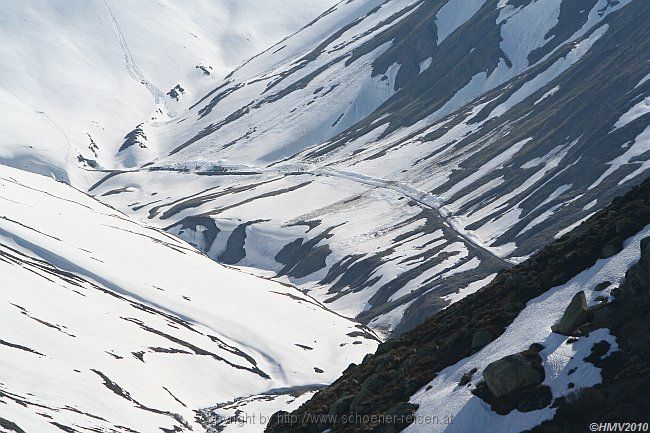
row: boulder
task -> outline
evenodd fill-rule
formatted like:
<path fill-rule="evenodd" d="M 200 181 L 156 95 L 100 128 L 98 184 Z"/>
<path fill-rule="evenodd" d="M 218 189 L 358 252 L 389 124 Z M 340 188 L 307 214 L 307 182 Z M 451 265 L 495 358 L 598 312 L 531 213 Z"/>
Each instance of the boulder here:
<path fill-rule="evenodd" d="M 361 389 L 353 398 L 350 402 L 349 409 L 350 412 L 361 412 L 370 405 L 373 398 L 375 394 L 365 389 Z"/>
<path fill-rule="evenodd" d="M 611 285 L 611 282 L 609 281 L 605 281 L 601 283 L 600 283 L 596 286 L 594 290 L 597 291 L 601 291 L 607 288 Z"/>
<path fill-rule="evenodd" d="M 471 382 L 472 376 L 476 373 L 477 369 L 478 368 L 472 368 L 469 372 L 465 372 L 462 376 L 459 382 L 459 386 L 464 386 Z"/>
<path fill-rule="evenodd" d="M 494 340 L 494 337 L 491 332 L 487 329 L 478 329 L 473 335 L 471 346 L 471 351 L 473 352 L 482 348 Z"/>
<path fill-rule="evenodd" d="M 484 369 L 483 374 L 486 384 L 490 392 L 497 398 L 520 390 L 527 387 L 537 385 L 542 383 L 545 377 L 544 371 L 541 361 L 541 357 L 536 353 L 528 351 L 507 356 L 491 363 Z"/>
<path fill-rule="evenodd" d="M 620 250 L 615 246 L 611 244 L 608 244 L 603 247 L 601 254 L 601 258 L 608 258 L 613 256 L 619 252 Z"/>
<path fill-rule="evenodd" d="M 395 418 L 411 416 L 416 412 L 419 406 L 415 404 L 413 404 L 406 402 L 401 402 L 387 410 L 384 414 Z"/>
<path fill-rule="evenodd" d="M 608 327 L 610 323 L 613 316 L 612 303 L 608 302 L 605 302 L 594 306 L 588 309 L 588 314 L 590 323 L 592 329 L 597 329 L 600 327 Z"/>
<path fill-rule="evenodd" d="M 361 385 L 359 391 L 350 403 L 350 411 L 362 411 L 375 397 L 376 399 L 381 390 L 387 386 L 387 381 L 385 376 L 380 374 L 375 373 L 367 377 Z"/>
<path fill-rule="evenodd" d="M 517 404 L 517 410 L 521 412 L 530 412 L 544 408 L 550 405 L 553 399 L 550 387 L 544 385 L 540 385 L 530 389 L 526 396 Z"/>
<path fill-rule="evenodd" d="M 553 332 L 565 335 L 572 335 L 578 327 L 586 322 L 588 317 L 586 297 L 584 292 L 580 290 L 572 299 L 559 322 L 552 326 L 551 329 Z"/>
<path fill-rule="evenodd" d="M 604 340 L 601 340 L 592 346 L 590 355 L 583 360 L 594 364 L 596 366 L 609 351 L 611 347 L 610 343 Z"/>
<path fill-rule="evenodd" d="M 350 408 L 350 405 L 354 397 L 349 395 L 341 398 L 337 400 L 330 406 L 329 413 L 331 415 L 342 415 L 348 412 Z"/>

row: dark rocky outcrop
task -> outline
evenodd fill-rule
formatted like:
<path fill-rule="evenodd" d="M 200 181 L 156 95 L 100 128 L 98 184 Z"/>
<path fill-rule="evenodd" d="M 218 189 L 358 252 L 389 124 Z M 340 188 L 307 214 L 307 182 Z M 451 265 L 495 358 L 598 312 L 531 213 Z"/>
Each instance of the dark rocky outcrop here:
<path fill-rule="evenodd" d="M 0 427 L 16 433 L 25 433 L 25 431 L 13 422 L 8 420 L 1 417 L 0 418 Z"/>
<path fill-rule="evenodd" d="M 177 101 L 179 100 L 182 94 L 184 94 L 185 90 L 180 84 L 175 85 L 172 89 L 166 94 Z"/>
<path fill-rule="evenodd" d="M 139 124 L 134 129 L 124 136 L 124 141 L 118 150 L 118 153 L 123 151 L 131 147 L 136 145 L 140 148 L 145 149 L 146 147 L 147 137 L 145 133 L 143 128 L 144 124 Z"/>
<path fill-rule="evenodd" d="M 540 384 L 521 388 L 511 393 L 498 397 L 494 396 L 487 387 L 486 382 L 480 382 L 473 391 L 474 394 L 488 403 L 493 411 L 501 415 L 506 415 L 514 410 L 524 413 L 544 408 L 548 406 L 552 403 L 552 392 L 548 386 Z"/>
<path fill-rule="evenodd" d="M 246 257 L 245 242 L 247 236 L 246 232 L 247 228 L 265 220 L 256 220 L 243 223 L 237 226 L 230 235 L 227 241 L 226 249 L 218 256 L 218 261 L 227 264 L 235 264 L 237 263 Z"/>
<path fill-rule="evenodd" d="M 493 281 L 482 289 L 432 316 L 420 325 L 397 339 L 381 344 L 375 355 L 368 355 L 360 365 L 351 365 L 335 383 L 321 390 L 292 414 L 294 422 L 288 423 L 277 417 L 267 428 L 267 432 L 282 433 L 307 432 L 319 433 L 329 428 L 331 433 L 373 431 L 399 431 L 397 424 L 379 425 L 363 422 L 343 425 L 316 417 L 327 415 L 331 411 L 347 411 L 339 400 L 351 401 L 347 412 L 359 415 L 385 414 L 400 403 L 408 403 L 411 396 L 428 383 L 443 369 L 472 354 L 472 340 L 479 329 L 493 329 L 495 339 L 511 324 L 528 301 L 565 282 L 596 263 L 605 244 L 621 244 L 650 223 L 650 180 L 646 180 L 580 225 L 519 265 L 499 273 Z M 643 243 L 644 253 L 638 270 L 629 273 L 627 282 L 632 288 L 623 287 L 612 304 L 612 315 L 618 320 L 609 327 L 620 340 L 619 345 L 625 356 L 615 354 L 594 362 L 604 366 L 605 388 L 610 383 L 617 383 L 616 388 L 607 392 L 622 399 L 600 413 L 619 420 L 634 410 L 637 418 L 647 407 L 648 397 L 639 397 L 643 389 L 650 389 L 650 368 L 646 362 L 650 357 L 650 322 L 646 319 L 650 313 L 650 302 L 636 302 L 650 297 L 650 241 Z M 542 385 L 526 387 L 526 395 L 517 396 L 516 408 L 523 411 L 546 406 L 551 392 Z M 640 360 L 633 361 L 632 355 L 638 355 Z M 614 416 L 619 408 L 622 416 Z M 630 385 L 631 393 L 623 389 Z M 315 419 L 323 421 L 319 423 L 309 422 Z M 564 413 L 560 406 L 558 414 Z M 645 294 L 640 298 L 637 292 Z"/>
<path fill-rule="evenodd" d="M 284 275 L 288 275 L 295 278 L 301 278 L 322 269 L 326 266 L 326 259 L 331 253 L 331 249 L 327 244 L 318 245 L 324 240 L 332 237 L 332 230 L 336 227 L 330 227 L 307 241 L 303 243 L 303 238 L 298 238 L 284 246 L 275 256 L 275 260 L 285 266 L 278 272 L 279 276 Z"/>

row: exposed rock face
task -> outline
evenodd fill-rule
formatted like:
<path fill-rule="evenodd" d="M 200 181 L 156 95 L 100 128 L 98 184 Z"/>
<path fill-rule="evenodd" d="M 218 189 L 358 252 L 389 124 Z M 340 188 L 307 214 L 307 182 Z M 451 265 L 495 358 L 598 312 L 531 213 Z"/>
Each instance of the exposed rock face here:
<path fill-rule="evenodd" d="M 182 94 L 184 94 L 185 90 L 180 84 L 175 85 L 172 89 L 166 94 L 177 101 L 179 100 Z"/>
<path fill-rule="evenodd" d="M 611 320 L 612 312 L 612 306 L 611 302 L 606 302 L 594 306 L 588 309 L 589 319 L 589 328 L 593 329 L 597 329 L 601 327 L 606 327 L 605 325 Z"/>
<path fill-rule="evenodd" d="M 118 153 L 123 151 L 135 145 L 139 146 L 141 148 L 147 148 L 146 141 L 147 143 L 147 137 L 145 133 L 143 128 L 143 124 L 139 124 L 136 128 L 131 131 L 124 137 L 124 141 L 120 148 L 119 147 Z"/>
<path fill-rule="evenodd" d="M 528 350 L 512 355 L 507 356 L 488 365 L 483 372 L 484 381 L 478 383 L 472 393 L 488 403 L 493 411 L 501 415 L 506 415 L 515 409 L 521 412 L 528 412 L 544 408 L 552 403 L 552 393 L 549 386 L 541 384 L 545 378 L 545 373 L 539 353 L 545 347 L 539 343 L 532 343 Z"/>
<path fill-rule="evenodd" d="M 17 433 L 25 433 L 23 429 L 18 426 L 14 423 L 10 421 L 0 417 L 0 427 L 4 428 Z"/>
<path fill-rule="evenodd" d="M 525 352 L 507 356 L 499 360 L 493 362 L 486 367 L 483 373 L 488 389 L 497 397 L 503 396 L 530 386 L 541 384 L 545 377 L 544 370 L 539 355 L 535 353 Z"/>
<path fill-rule="evenodd" d="M 551 327 L 553 332 L 565 335 L 572 335 L 578 327 L 586 322 L 588 317 L 586 297 L 584 292 L 580 291 L 572 299 L 559 322 Z"/>
<path fill-rule="evenodd" d="M 350 366 L 336 382 L 321 390 L 291 415 L 300 421 L 291 423 L 277 415 L 265 430 L 270 433 L 319 433 L 328 429 L 333 433 L 347 433 L 378 432 L 377 427 L 364 422 L 353 425 L 328 422 L 318 425 L 303 420 L 327 414 L 338 399 L 353 395 L 358 404 L 348 410 L 360 415 L 385 414 L 399 403 L 408 402 L 416 391 L 429 383 L 443 369 L 472 354 L 471 345 L 475 333 L 481 329 L 493 330 L 495 339 L 513 322 L 528 301 L 563 283 L 596 263 L 604 246 L 615 241 L 622 243 L 650 223 L 650 180 L 647 180 L 576 228 L 519 265 L 502 272 L 487 286 L 432 316 L 422 324 L 397 339 L 381 344 L 375 355 L 366 356 L 361 364 Z M 580 431 L 596 419 L 622 420 L 621 414 L 628 415 L 630 420 L 638 418 L 638 414 L 647 413 L 649 379 L 647 361 L 650 357 L 650 322 L 646 319 L 650 313 L 650 240 L 642 242 L 642 256 L 638 266 L 629 272 L 620 294 L 614 296 L 612 318 L 619 322 L 607 326 L 617 338 L 620 350 L 600 362 L 613 365 L 603 370 L 605 386 L 616 381 L 620 384 L 608 391 L 609 402 L 598 403 L 576 422 L 574 405 L 569 405 L 559 426 L 568 425 L 572 428 L 553 430 L 559 432 Z M 514 409 L 524 412 L 548 406 L 552 399 L 551 391 L 546 385 L 533 385 L 490 402 L 493 411 L 503 415 Z M 377 373 L 381 373 L 381 384 L 374 386 Z M 485 383 L 481 381 L 484 393 L 492 395 Z M 572 251 L 576 251 L 574 260 L 565 259 Z M 534 344 L 528 351 L 537 352 L 539 346 Z M 617 224 L 622 227 L 621 234 L 614 229 Z M 386 429 L 399 426 L 385 424 Z M 367 392 L 373 387 L 372 398 Z M 633 361 L 632 354 L 640 356 Z M 629 393 L 631 387 L 636 395 Z"/>

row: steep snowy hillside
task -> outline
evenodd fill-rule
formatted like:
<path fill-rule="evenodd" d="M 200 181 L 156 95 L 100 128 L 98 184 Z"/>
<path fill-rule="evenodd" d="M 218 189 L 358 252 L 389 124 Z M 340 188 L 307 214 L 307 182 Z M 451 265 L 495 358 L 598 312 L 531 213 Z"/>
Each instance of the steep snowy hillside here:
<path fill-rule="evenodd" d="M 578 5 L 557 0 L 515 1 L 473 1 L 469 6 L 460 0 L 400 1 L 357 0 L 352 2 L 342 2 L 304 29 L 238 68 L 180 119 L 160 130 L 161 155 L 169 151 L 171 161 L 217 160 L 222 158 L 255 164 L 275 162 L 291 156 L 303 149 L 324 142 L 363 120 L 363 129 L 356 126 L 343 136 L 361 136 L 379 130 L 373 137 L 422 120 L 430 123 L 460 108 L 482 94 L 499 86 L 530 69 L 537 69 L 536 78 L 492 114 L 494 118 L 544 86 L 581 59 L 608 29 L 613 15 L 631 3 L 632 14 L 643 17 L 644 2 L 632 1 L 587 0 Z M 644 53 L 643 47 L 625 46 L 621 50 Z M 642 31 L 631 31 L 642 44 Z"/>
<path fill-rule="evenodd" d="M 518 266 L 500 273 L 491 284 L 435 315 L 401 338 L 383 343 L 374 355 L 365 358 L 362 364 L 349 368 L 339 380 L 316 395 L 293 414 L 280 413 L 266 431 L 279 433 L 322 432 L 454 432 L 576 432 L 589 429 L 590 423 L 649 422 L 647 386 L 649 365 L 647 335 L 650 325 L 647 318 L 650 303 L 650 178 L 575 229 Z"/>
<path fill-rule="evenodd" d="M 26 432 L 87 431 L 201 431 L 203 427 L 225 424 L 230 414 L 224 403 L 245 398 L 241 405 L 253 405 L 258 416 L 299 404 L 315 389 L 334 380 L 347 365 L 377 347 L 376 337 L 362 326 L 335 313 L 297 289 L 220 265 L 171 235 L 133 222 L 122 214 L 65 185 L 48 178 L 0 166 L 0 372 L 0 426 L 11 431 L 8 421 Z"/>
<path fill-rule="evenodd" d="M 488 283 L 488 276 L 509 265 L 505 261 L 458 234 L 431 206 L 413 201 L 405 191 L 331 174 L 265 171 L 242 175 L 223 173 L 180 173 L 165 171 L 141 171 L 109 175 L 90 191 L 99 199 L 178 235 L 220 262 L 264 269 L 282 278 L 288 277 L 332 308 L 349 316 L 358 316 L 378 328 L 391 329 L 399 324 L 404 308 L 436 285 L 441 296 L 451 293 L 474 282 L 478 265 L 488 274 L 478 278 Z M 431 307 L 440 308 L 447 303 L 443 298 Z M 368 302 L 376 308 L 368 310 Z"/>
<path fill-rule="evenodd" d="M 143 139 L 149 135 L 145 131 L 140 138 L 126 135 L 144 122 L 167 122 L 188 107 L 190 103 L 213 87 L 238 64 L 298 29 L 334 4 L 335 0 L 318 0 L 306 2 L 298 0 L 226 0 L 199 2 L 100 0 L 76 2 L 31 0 L 18 2 L 2 0 L 0 4 L 0 96 L 3 114 L 0 125 L 0 163 L 47 174 L 52 173 L 59 178 L 81 184 L 83 175 L 76 168 L 113 167 L 117 164 L 131 166 L 158 154 L 155 141 Z M 136 148 L 122 152 L 116 160 L 117 150 L 132 145 Z"/>
<path fill-rule="evenodd" d="M 126 173 L 112 172 L 89 190 L 98 198 L 184 238 L 217 260 L 259 268 L 287 277 L 339 311 L 352 314 L 370 325 L 403 333 L 436 311 L 487 284 L 498 270 L 520 262 L 641 180 L 648 173 L 650 72 L 649 3 L 641 0 L 564 2 L 552 0 L 520 1 L 357 1 L 341 3 L 297 33 L 243 65 L 175 121 L 150 129 L 160 146 L 161 156 L 146 168 Z"/>

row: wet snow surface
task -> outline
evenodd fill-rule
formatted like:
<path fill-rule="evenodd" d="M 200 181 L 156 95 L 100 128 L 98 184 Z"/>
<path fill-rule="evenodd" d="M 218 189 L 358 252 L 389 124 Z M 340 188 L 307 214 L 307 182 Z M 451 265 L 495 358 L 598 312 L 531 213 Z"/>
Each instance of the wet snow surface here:
<path fill-rule="evenodd" d="M 65 185 L 37 175 L 3 167 L 0 171 L 0 273 L 2 296 L 0 320 L 0 370 L 7 373 L 0 380 L 0 414 L 27 431 L 58 431 L 55 423 L 75 429 L 101 428 L 120 431 L 152 432 L 161 429 L 201 430 L 195 421 L 194 410 L 280 388 L 321 385 L 333 381 L 350 362 L 357 362 L 377 345 L 372 334 L 359 325 L 330 311 L 295 288 L 250 275 L 215 263 L 190 246 L 168 234 L 137 223 Z M 254 409 L 268 416 L 270 407 Z"/>

